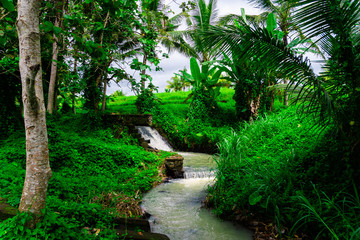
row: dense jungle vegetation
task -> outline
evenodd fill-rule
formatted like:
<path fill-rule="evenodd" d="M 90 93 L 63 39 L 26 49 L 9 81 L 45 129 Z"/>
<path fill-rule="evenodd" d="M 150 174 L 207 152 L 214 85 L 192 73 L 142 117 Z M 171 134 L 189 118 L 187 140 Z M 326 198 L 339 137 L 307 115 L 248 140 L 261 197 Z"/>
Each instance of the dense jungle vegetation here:
<path fill-rule="evenodd" d="M 0 239 L 119 239 L 113 229 L 113 217 L 141 217 L 140 205 L 142 194 L 161 182 L 164 158 L 175 153 L 145 151 L 130 134 L 126 125 L 104 123 L 102 116 L 108 114 L 152 113 L 154 124 L 177 150 L 204 152 L 218 155 L 215 184 L 209 188 L 206 205 L 220 217 L 245 223 L 255 220 L 265 222 L 274 239 L 360 239 L 360 206 L 359 189 L 360 171 L 360 4 L 358 0 L 282 0 L 276 1 L 254 0 L 251 2 L 264 11 L 258 16 L 248 15 L 243 8 L 238 15 L 216 16 L 216 0 L 198 0 L 181 3 L 179 14 L 169 14 L 173 11 L 158 0 L 38 1 L 40 14 L 41 64 L 40 83 L 41 96 L 33 100 L 27 98 L 29 92 L 20 74 L 21 64 L 17 27 L 18 8 L 15 1 L 0 0 L 0 202 L 5 202 L 21 211 L 15 217 L 0 221 Z M 27 127 L 26 121 L 29 116 L 23 113 L 30 101 L 30 109 L 46 103 L 46 128 L 48 139 L 38 143 L 47 147 L 52 174 L 47 187 L 47 197 L 34 224 L 28 224 L 34 216 L 31 205 L 25 212 L 20 206 L 26 193 L 24 186 L 25 173 L 29 170 L 29 134 L 35 127 Z M 168 54 L 157 50 L 160 44 L 170 51 L 177 51 L 189 57 L 190 70 L 180 69 L 169 82 L 165 93 L 157 93 L 158 86 L 153 84 L 150 70 L 161 70 L 161 58 Z M 128 82 L 136 96 L 125 96 L 120 90 L 108 96 L 106 87 L 121 81 Z M 322 73 L 315 73 L 306 54 L 313 53 L 323 59 Z M 127 72 L 127 66 L 139 73 L 139 80 Z M 186 30 L 178 30 L 183 21 L 186 26 Z M 31 203 L 41 201 L 35 197 Z"/>

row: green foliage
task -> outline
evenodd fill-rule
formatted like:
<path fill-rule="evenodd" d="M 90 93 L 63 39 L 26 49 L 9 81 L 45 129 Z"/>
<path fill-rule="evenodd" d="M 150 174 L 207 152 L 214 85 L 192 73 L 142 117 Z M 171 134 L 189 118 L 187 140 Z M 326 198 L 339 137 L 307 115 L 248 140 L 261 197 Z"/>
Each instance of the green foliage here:
<path fill-rule="evenodd" d="M 209 188 L 209 201 L 215 207 L 214 211 L 219 215 L 236 217 L 237 211 L 255 213 L 270 217 L 280 226 L 294 226 L 292 230 L 286 234 L 293 234 L 298 230 L 306 233 L 315 238 L 317 234 L 328 239 L 336 235 L 340 239 L 350 239 L 351 235 L 355 236 L 360 223 L 356 217 L 359 212 L 359 203 L 357 199 L 356 188 L 352 188 L 352 176 L 357 175 L 349 164 L 338 165 L 339 158 L 345 160 L 348 156 L 345 143 L 337 142 L 332 138 L 331 131 L 324 131 L 320 134 L 314 130 L 312 123 L 301 119 L 292 107 L 262 118 L 253 123 L 244 123 L 241 129 L 232 132 L 219 143 L 219 155 L 216 159 L 218 168 L 215 185 Z"/>
<path fill-rule="evenodd" d="M 355 193 L 354 195 L 340 191 L 336 192 L 336 194 L 332 194 L 330 198 L 325 192 L 320 192 L 314 184 L 313 187 L 313 198 L 308 198 L 300 193 L 297 200 L 300 202 L 301 209 L 299 213 L 299 220 L 293 227 L 294 230 L 300 228 L 305 224 L 316 224 L 319 232 L 318 237 L 325 235 L 332 239 L 358 239 L 360 236 L 360 222 L 358 218 L 358 215 L 360 211 L 360 200 L 355 186 Z"/>
<path fill-rule="evenodd" d="M 167 136 L 173 146 L 177 149 L 212 153 L 216 151 L 216 143 L 221 140 L 222 135 L 228 133 L 230 128 L 234 123 L 235 115 L 232 97 L 234 92 L 230 89 L 222 89 L 219 99 L 225 101 L 218 104 L 221 106 L 215 112 L 215 108 L 211 113 L 214 115 L 209 115 L 208 109 L 207 105 L 204 109 L 203 102 L 194 99 L 191 105 L 185 104 L 184 101 L 188 94 L 179 92 L 175 93 L 164 93 L 158 94 L 162 99 L 162 104 L 156 110 L 152 112 L 153 116 L 153 122 L 161 128 Z M 190 109 L 194 109 L 194 111 L 188 111 Z M 213 102 L 207 103 L 208 104 L 214 104 Z M 194 115 L 188 115 L 192 112 Z M 196 111 L 194 107 L 198 107 Z"/>
<path fill-rule="evenodd" d="M 176 75 L 170 79 L 172 80 L 170 82 L 168 79 L 167 83 L 170 85 L 167 85 L 165 90 L 168 90 L 170 92 L 173 88 L 173 91 L 182 91 L 186 89 L 186 87 L 189 87 L 190 85 L 190 83 L 186 82 L 185 79 L 186 78 L 180 77 L 177 75 Z"/>
<path fill-rule="evenodd" d="M 217 105 L 216 101 L 212 97 L 208 95 L 208 92 L 205 92 L 200 89 L 194 89 L 192 92 L 194 96 L 188 112 L 188 120 L 190 124 L 194 121 L 206 121 L 208 122 L 217 109 Z"/>
<path fill-rule="evenodd" d="M 110 95 L 110 97 L 114 98 L 117 97 L 121 97 L 125 96 L 125 95 L 122 90 L 116 90 L 115 92 Z"/>
<path fill-rule="evenodd" d="M 63 240 L 64 239 L 86 239 L 85 234 L 81 232 L 78 225 L 74 222 L 71 223 L 66 221 L 65 219 L 59 216 L 61 214 L 50 212 L 45 214 L 43 220 L 37 224 L 35 229 L 31 229 L 26 226 L 26 222 L 30 220 L 31 216 L 27 213 L 20 213 L 16 216 L 7 220 L 0 225 L 0 235 L 1 239 L 9 239 L 7 240 L 16 239 L 55 239 L 60 236 L 64 236 Z"/>
<path fill-rule="evenodd" d="M 196 59 L 192 57 L 190 60 L 191 75 L 184 70 L 180 71 L 183 75 L 178 76 L 185 78 L 185 80 L 191 84 L 193 88 L 193 91 L 199 91 L 206 92 L 210 98 L 216 99 L 220 92 L 220 88 L 217 84 L 220 78 L 222 72 L 223 71 L 216 66 L 212 66 L 212 62 L 206 62 L 201 64 L 201 71 L 199 65 Z"/>
<path fill-rule="evenodd" d="M 217 16 L 216 1 L 212 0 L 208 2 L 204 0 L 195 0 L 197 1 L 187 3 L 194 7 L 194 8 L 190 15 L 186 13 L 186 21 L 188 28 L 184 31 L 177 31 L 173 33 L 175 42 L 172 46 L 174 48 L 188 56 L 193 57 L 202 62 L 213 60 L 215 53 L 214 48 L 209 48 L 201 42 L 201 32 L 206 30 L 217 21 Z M 184 3 L 180 6 L 184 7 Z"/>
<path fill-rule="evenodd" d="M 112 229 L 112 218 L 100 205 L 81 203 L 83 204 L 75 203 L 62 202 L 56 199 L 50 197 L 52 201 L 48 201 L 48 206 L 44 213 L 43 217 L 40 222 L 37 223 L 35 229 L 30 229 L 25 223 L 33 217 L 27 213 L 18 213 L 16 216 L 5 221 L 0 224 L 0 235 L 1 239 L 60 239 L 97 239 L 101 238 L 112 239 L 118 239 L 115 232 Z M 98 230 L 98 234 L 96 236 L 90 229 Z"/>
<path fill-rule="evenodd" d="M 139 147 L 131 144 L 135 141 L 124 132 L 122 138 L 114 139 L 113 130 L 99 124 L 97 129 L 87 127 L 82 124 L 85 117 L 70 114 L 61 116 L 48 116 L 47 120 L 49 137 L 50 164 L 53 172 L 48 186 L 47 208 L 43 219 L 33 231 L 24 226 L 28 216 L 21 214 L 0 224 L 0 239 L 89 239 L 96 238 L 117 239 L 112 230 L 112 219 L 116 216 L 122 215 L 135 216 L 135 212 L 129 215 L 127 208 L 121 209 L 115 208 L 119 203 L 132 205 L 132 201 L 141 201 L 139 195 L 143 192 L 150 190 L 155 183 L 160 181 L 158 170 L 163 161 L 163 156 L 148 152 Z M 19 131 L 4 141 L 0 149 L 0 197 L 5 198 L 12 206 L 17 206 L 20 200 L 25 173 L 25 158 L 26 160 L 24 133 Z M 86 229 L 100 229 L 99 236 L 89 235 Z M 109 194 L 116 194 L 109 200 L 101 200 Z M 128 203 L 124 202 L 124 198 L 130 199 Z"/>
<path fill-rule="evenodd" d="M 205 117 L 206 121 L 194 120 L 191 123 L 188 119 L 189 105 L 185 100 L 192 94 L 188 92 L 157 93 L 156 97 L 161 99 L 161 103 L 150 112 L 153 116 L 153 121 L 163 132 L 168 138 L 175 149 L 205 152 L 215 152 L 216 148 L 215 144 L 220 140 L 223 133 L 228 133 L 230 128 L 234 125 L 234 119 L 236 119 L 234 106 L 236 102 L 232 99 L 234 94 L 234 90 L 227 88 L 221 88 L 216 103 L 212 102 L 209 104 L 217 105 L 218 110 L 212 109 L 213 115 Z M 109 109 L 114 112 L 136 114 L 134 106 L 135 96 L 115 98 L 113 103 L 109 103 Z M 205 110 L 199 108 L 202 113 Z"/>
<path fill-rule="evenodd" d="M 23 125 L 23 121 L 20 108 L 21 96 L 21 82 L 20 80 L 18 50 L 17 48 L 18 44 L 17 34 L 15 25 L 17 13 L 14 9 L 13 1 L 4 0 L 0 2 L 0 13 L 1 17 L 0 24 L 0 117 L 0 141 L 6 138 Z M 2 4 L 7 10 L 1 7 Z"/>
<path fill-rule="evenodd" d="M 277 194 L 282 191 L 284 198 L 289 195 L 288 191 L 292 191 L 292 181 L 296 176 L 293 172 L 287 176 L 289 170 L 298 164 L 294 157 L 299 152 L 306 150 L 309 146 L 300 143 L 316 137 L 302 129 L 309 129 L 309 127 L 300 122 L 294 111 L 285 111 L 279 115 L 263 118 L 252 124 L 245 123 L 242 129 L 238 132 L 235 131 L 219 144 L 218 173 L 217 178 L 216 191 L 221 191 L 226 188 L 230 182 L 233 186 L 229 191 L 225 191 L 221 196 L 225 195 L 226 203 L 220 203 L 221 206 L 220 211 L 230 211 L 234 205 L 240 208 L 248 207 L 248 204 L 253 205 L 259 205 L 266 209 L 270 205 L 274 207 L 278 201 L 287 201 Z M 242 194 L 233 195 L 239 190 Z"/>
<path fill-rule="evenodd" d="M 158 105 L 159 100 L 155 94 L 154 95 L 154 91 L 156 91 L 156 87 L 152 84 L 150 83 L 148 87 L 141 90 L 140 94 L 138 95 L 136 100 L 135 103 L 139 113 L 143 113 L 150 112 Z"/>
<path fill-rule="evenodd" d="M 181 71 L 183 75 L 181 76 L 188 82 L 192 85 L 192 93 L 193 97 L 191 105 L 189 109 L 188 117 L 190 122 L 194 120 L 203 120 L 213 114 L 215 110 L 217 110 L 216 98 L 220 95 L 220 86 L 217 84 L 220 78 L 222 71 L 223 70 L 219 70 L 217 66 L 211 66 L 211 62 L 203 63 L 201 66 L 201 71 L 196 59 L 192 57 L 190 60 L 191 75 L 185 71 Z"/>

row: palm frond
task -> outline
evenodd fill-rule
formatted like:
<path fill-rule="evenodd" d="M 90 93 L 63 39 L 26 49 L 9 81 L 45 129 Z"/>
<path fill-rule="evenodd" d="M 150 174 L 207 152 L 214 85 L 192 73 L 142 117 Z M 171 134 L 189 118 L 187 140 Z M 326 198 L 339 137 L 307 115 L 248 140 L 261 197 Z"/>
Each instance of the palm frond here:
<path fill-rule="evenodd" d="M 272 1 L 270 0 L 250 0 L 250 4 L 251 3 L 256 7 L 267 11 L 272 12 L 276 11 L 276 7 Z"/>
<path fill-rule="evenodd" d="M 333 111 L 333 103 L 327 91 L 322 85 L 321 79 L 316 76 L 311 67 L 309 60 L 301 55 L 297 55 L 293 50 L 288 47 L 279 39 L 274 38 L 272 34 L 265 29 L 243 25 L 239 28 L 234 27 L 226 29 L 219 27 L 212 27 L 205 37 L 206 42 L 216 42 L 219 50 L 230 56 L 236 53 L 240 61 L 247 61 L 250 59 L 259 59 L 262 64 L 267 66 L 267 68 L 276 70 L 277 74 L 285 78 L 291 79 L 291 86 L 299 92 L 297 100 L 307 105 L 306 111 L 311 112 L 318 115 L 322 121 L 327 121 L 324 114 Z"/>

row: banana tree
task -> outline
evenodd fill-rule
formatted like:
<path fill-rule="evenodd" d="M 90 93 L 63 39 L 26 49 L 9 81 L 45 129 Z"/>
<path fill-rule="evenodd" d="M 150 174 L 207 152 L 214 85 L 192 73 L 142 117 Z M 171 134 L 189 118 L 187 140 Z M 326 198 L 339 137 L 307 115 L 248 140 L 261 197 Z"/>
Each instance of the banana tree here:
<path fill-rule="evenodd" d="M 200 115 L 209 114 L 213 110 L 217 108 L 216 99 L 220 93 L 220 85 L 218 84 L 222 71 L 216 66 L 211 66 L 213 62 L 207 62 L 199 65 L 196 59 L 193 56 L 190 60 L 190 67 L 191 75 L 185 71 L 180 71 L 182 75 L 176 74 L 182 77 L 188 82 L 192 85 L 192 92 L 188 98 L 193 97 L 190 110 L 190 115 L 198 111 L 204 113 Z M 205 116 L 195 116 L 195 118 L 201 118 Z"/>
<path fill-rule="evenodd" d="M 196 59 L 193 56 L 190 60 L 190 68 L 191 74 L 190 74 L 183 70 L 179 71 L 182 73 L 181 77 L 182 77 L 194 87 L 192 88 L 193 92 L 200 91 L 209 93 L 209 97 L 216 99 L 220 92 L 220 88 L 217 84 L 222 72 L 217 66 L 211 66 L 212 62 L 208 62 L 201 64 L 201 69 Z"/>

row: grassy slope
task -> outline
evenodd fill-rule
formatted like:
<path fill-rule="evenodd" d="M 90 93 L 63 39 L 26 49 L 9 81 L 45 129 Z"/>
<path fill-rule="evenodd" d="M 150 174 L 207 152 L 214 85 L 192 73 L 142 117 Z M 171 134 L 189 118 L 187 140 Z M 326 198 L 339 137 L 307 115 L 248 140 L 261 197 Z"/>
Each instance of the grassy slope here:
<path fill-rule="evenodd" d="M 226 134 L 234 126 L 235 116 L 235 102 L 232 98 L 234 94 L 234 89 L 223 88 L 220 95 L 217 100 L 219 110 L 217 114 L 211 117 L 207 121 L 192 123 L 187 122 L 187 114 L 192 98 L 185 101 L 191 92 L 182 92 L 160 93 L 156 94 L 159 100 L 159 110 L 153 112 L 153 118 L 156 126 L 160 127 L 176 149 L 186 151 L 192 151 L 207 152 L 211 153 L 216 152 L 216 143 L 221 139 L 221 135 Z M 126 97 L 116 97 L 108 105 L 107 111 L 123 114 L 132 114 L 137 113 L 135 105 L 136 97 L 132 96 Z"/>
<path fill-rule="evenodd" d="M 180 113 L 181 117 L 184 118 L 186 117 L 187 110 L 191 100 L 190 98 L 185 104 L 184 102 L 191 92 L 191 91 L 184 92 L 180 92 L 162 93 L 157 93 L 156 95 L 160 101 L 160 104 L 167 107 L 168 110 L 177 115 L 179 115 L 178 109 L 182 110 Z M 136 114 L 137 112 L 135 105 L 136 96 L 123 96 L 117 97 L 111 99 L 107 106 L 107 111 L 112 112 L 117 112 L 121 114 Z M 220 96 L 218 98 L 218 104 L 222 107 L 229 107 L 235 109 L 235 102 L 232 98 L 234 94 L 234 89 L 222 88 Z M 221 101 L 227 101 L 225 103 Z M 174 106 L 178 106 L 174 108 Z"/>

